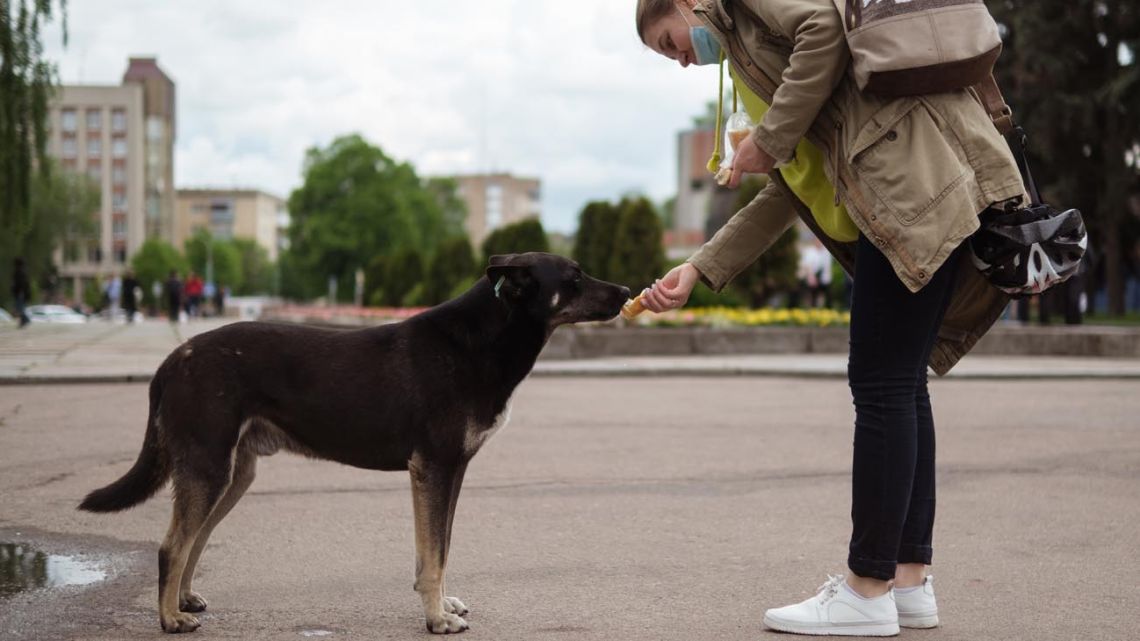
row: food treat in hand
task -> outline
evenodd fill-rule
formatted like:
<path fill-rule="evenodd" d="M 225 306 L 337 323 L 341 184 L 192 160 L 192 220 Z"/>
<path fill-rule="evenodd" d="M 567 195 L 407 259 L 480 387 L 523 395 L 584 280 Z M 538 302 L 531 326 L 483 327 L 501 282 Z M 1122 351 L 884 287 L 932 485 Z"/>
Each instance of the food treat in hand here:
<path fill-rule="evenodd" d="M 727 186 L 731 179 L 732 169 L 731 165 L 724 165 L 719 168 L 714 178 L 718 185 L 722 186 Z"/>
<path fill-rule="evenodd" d="M 642 302 L 642 295 L 640 294 L 626 303 L 625 303 L 621 311 L 621 316 L 629 321 L 644 311 L 645 308 Z"/>

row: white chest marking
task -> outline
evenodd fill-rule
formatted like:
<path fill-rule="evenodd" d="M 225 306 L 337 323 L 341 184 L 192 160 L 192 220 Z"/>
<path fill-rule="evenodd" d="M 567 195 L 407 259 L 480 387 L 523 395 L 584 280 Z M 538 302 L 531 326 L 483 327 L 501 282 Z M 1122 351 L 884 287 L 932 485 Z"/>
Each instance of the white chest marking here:
<path fill-rule="evenodd" d="M 555 293 L 551 301 L 551 308 L 557 308 L 557 307 L 560 301 L 560 293 Z"/>
<path fill-rule="evenodd" d="M 464 441 L 464 452 L 469 456 L 473 455 L 498 431 L 507 424 L 510 418 L 511 406 L 509 400 L 502 412 L 495 419 L 491 426 L 486 428 L 473 424 L 468 424 L 465 434 Z"/>

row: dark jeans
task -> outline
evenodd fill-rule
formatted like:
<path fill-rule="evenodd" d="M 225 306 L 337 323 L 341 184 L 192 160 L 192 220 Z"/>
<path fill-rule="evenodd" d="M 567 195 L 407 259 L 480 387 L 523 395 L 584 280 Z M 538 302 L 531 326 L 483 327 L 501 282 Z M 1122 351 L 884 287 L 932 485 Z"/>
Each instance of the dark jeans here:
<path fill-rule="evenodd" d="M 848 376 L 856 411 L 854 445 L 852 509 L 853 532 L 850 543 L 848 565 L 855 575 L 883 580 L 893 580 L 897 563 L 931 563 L 931 545 L 935 508 L 935 445 L 933 417 L 927 386 L 927 363 L 952 292 L 960 250 L 956 251 L 918 293 L 912 293 L 903 285 L 882 253 L 864 237 L 858 239 L 851 321 Z"/>

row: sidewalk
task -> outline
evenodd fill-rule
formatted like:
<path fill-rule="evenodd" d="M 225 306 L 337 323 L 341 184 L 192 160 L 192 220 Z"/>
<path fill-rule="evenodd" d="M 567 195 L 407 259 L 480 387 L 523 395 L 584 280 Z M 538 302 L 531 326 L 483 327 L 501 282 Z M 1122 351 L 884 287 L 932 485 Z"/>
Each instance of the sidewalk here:
<path fill-rule="evenodd" d="M 232 321 L 209 319 L 174 325 L 158 320 L 129 325 L 92 322 L 82 325 L 32 325 L 23 330 L 0 326 L 0 384 L 39 383 L 121 382 L 148 381 L 159 364 L 181 341 Z M 758 376 L 823 378 L 844 378 L 846 374 L 846 354 L 791 354 L 624 357 L 561 360 L 544 358 L 536 365 L 533 376 L 625 377 L 638 376 Z M 1113 379 L 1140 380 L 1140 359 L 1124 358 L 1039 357 L 970 355 L 948 375 L 957 379 Z"/>

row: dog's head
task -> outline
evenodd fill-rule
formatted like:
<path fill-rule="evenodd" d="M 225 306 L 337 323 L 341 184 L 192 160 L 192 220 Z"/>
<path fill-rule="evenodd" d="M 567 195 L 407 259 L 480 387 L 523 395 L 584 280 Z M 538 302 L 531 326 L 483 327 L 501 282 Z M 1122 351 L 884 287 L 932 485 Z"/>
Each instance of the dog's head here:
<path fill-rule="evenodd" d="M 498 297 L 513 308 L 522 310 L 551 329 L 563 324 L 591 321 L 609 320 L 619 314 L 630 293 L 628 288 L 596 279 L 584 273 L 574 261 L 557 255 L 536 252 L 532 253 L 491 256 L 486 274 Z"/>

